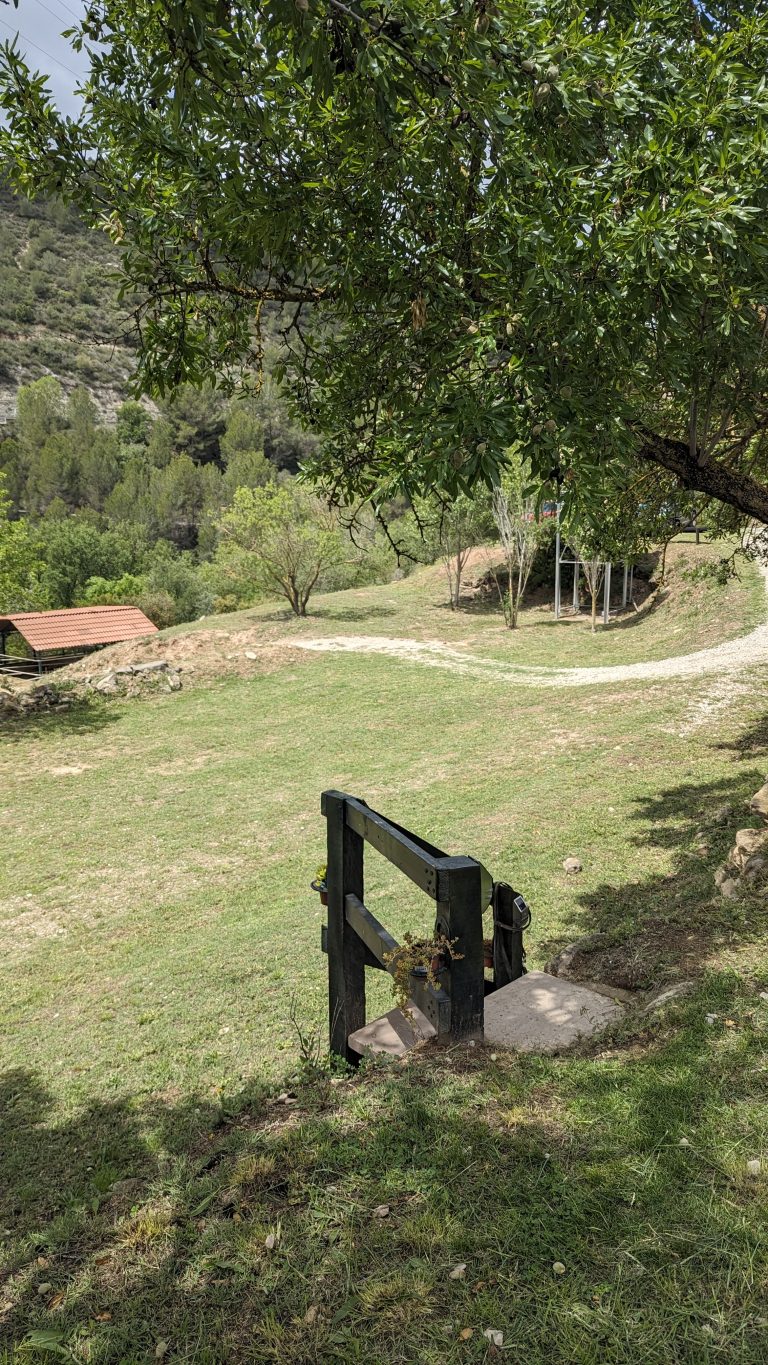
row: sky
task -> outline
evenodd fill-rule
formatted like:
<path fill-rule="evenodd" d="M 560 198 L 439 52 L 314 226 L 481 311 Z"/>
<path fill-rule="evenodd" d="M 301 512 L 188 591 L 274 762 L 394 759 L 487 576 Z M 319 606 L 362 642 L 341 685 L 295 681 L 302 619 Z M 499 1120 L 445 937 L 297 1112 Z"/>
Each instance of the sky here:
<path fill-rule="evenodd" d="M 49 77 L 48 84 L 58 108 L 63 112 L 74 115 L 78 112 L 79 103 L 74 94 L 75 89 L 87 69 L 87 59 L 84 53 L 75 53 L 67 41 L 60 36 L 63 30 L 72 27 L 85 11 L 87 0 L 19 0 L 18 9 L 11 4 L 0 3 L 0 36 L 2 40 L 11 39 L 18 33 L 18 44 L 31 68 Z"/>

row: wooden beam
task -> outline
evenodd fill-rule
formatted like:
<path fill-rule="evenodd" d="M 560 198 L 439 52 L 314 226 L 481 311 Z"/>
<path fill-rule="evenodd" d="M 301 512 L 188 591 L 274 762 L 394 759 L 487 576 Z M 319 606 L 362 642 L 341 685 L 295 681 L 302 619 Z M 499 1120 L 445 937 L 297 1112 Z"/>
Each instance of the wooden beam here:
<path fill-rule="evenodd" d="M 360 1059 L 348 1046 L 349 1035 L 365 1025 L 365 958 L 363 942 L 347 923 L 345 911 L 345 898 L 350 892 L 362 901 L 364 892 L 363 871 L 363 839 L 348 827 L 345 816 L 346 797 L 340 792 L 324 792 L 323 809 L 327 822 L 328 954 L 329 978 L 329 1027 L 331 1052 L 356 1066 Z"/>
<path fill-rule="evenodd" d="M 396 952 L 400 945 L 367 908 L 355 894 L 348 894 L 345 898 L 345 910 L 347 923 L 364 943 L 379 964 L 387 971 L 392 971 L 391 966 L 385 960 L 385 956 Z"/>

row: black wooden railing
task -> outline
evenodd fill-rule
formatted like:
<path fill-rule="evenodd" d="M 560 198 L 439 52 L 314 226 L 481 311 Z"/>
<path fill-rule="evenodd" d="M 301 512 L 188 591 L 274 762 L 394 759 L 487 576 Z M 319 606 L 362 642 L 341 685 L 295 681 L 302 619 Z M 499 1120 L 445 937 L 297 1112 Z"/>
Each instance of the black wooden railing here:
<path fill-rule="evenodd" d="M 320 805 L 327 822 L 327 861 L 328 923 L 322 944 L 328 954 L 330 1034 L 331 1051 L 355 1064 L 361 1059 L 349 1046 L 349 1036 L 366 1023 L 365 966 L 392 971 L 392 964 L 384 960 L 400 946 L 364 905 L 364 849 L 367 842 L 436 902 L 435 933 L 455 943 L 456 957 L 447 964 L 439 989 L 413 975 L 411 998 L 433 1025 L 438 1035 L 456 1038 L 483 1037 L 484 978 L 482 917 L 488 898 L 482 865 L 471 857 L 451 857 L 368 807 L 363 801 L 337 791 L 325 791 Z"/>

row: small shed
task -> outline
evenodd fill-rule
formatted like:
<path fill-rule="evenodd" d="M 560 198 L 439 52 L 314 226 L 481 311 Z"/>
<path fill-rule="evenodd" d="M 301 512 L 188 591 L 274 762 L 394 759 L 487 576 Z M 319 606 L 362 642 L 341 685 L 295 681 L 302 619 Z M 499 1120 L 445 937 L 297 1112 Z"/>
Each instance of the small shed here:
<path fill-rule="evenodd" d="M 14 612 L 0 615 L 0 671 L 20 676 L 39 674 L 74 662 L 95 648 L 157 633 L 157 627 L 136 606 L 108 605 L 34 612 Z M 8 636 L 14 633 L 21 637 L 28 649 L 25 655 L 6 653 Z"/>

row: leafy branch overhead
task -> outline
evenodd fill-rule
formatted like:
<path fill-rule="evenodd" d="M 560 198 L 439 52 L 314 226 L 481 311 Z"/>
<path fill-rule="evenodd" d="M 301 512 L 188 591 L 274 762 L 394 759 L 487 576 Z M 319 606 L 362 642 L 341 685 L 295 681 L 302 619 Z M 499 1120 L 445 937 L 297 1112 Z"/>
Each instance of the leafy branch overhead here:
<path fill-rule="evenodd" d="M 2 55 L 0 145 L 19 189 L 65 196 L 121 245 L 126 293 L 138 296 L 139 383 L 157 392 L 184 381 L 232 383 L 243 367 L 259 381 L 263 309 L 279 309 L 289 352 L 285 378 L 302 419 L 325 438 L 308 466 L 339 501 L 436 490 L 450 494 L 495 481 L 515 441 L 537 481 L 588 512 L 601 504 L 607 476 L 624 478 L 638 462 L 664 469 L 683 485 L 730 505 L 736 516 L 768 521 L 766 328 L 768 324 L 768 17 L 759 5 L 694 7 L 686 0 L 582 8 L 565 0 L 479 0 L 449 10 L 437 0 L 273 0 L 269 5 L 223 0 L 104 0 L 90 6 L 70 41 L 91 54 L 80 117 L 64 119 L 12 43 Z"/>

